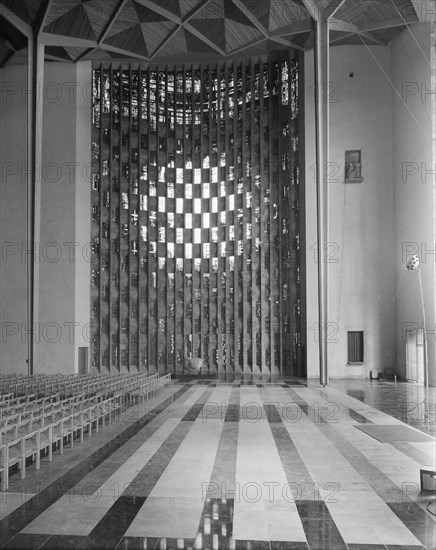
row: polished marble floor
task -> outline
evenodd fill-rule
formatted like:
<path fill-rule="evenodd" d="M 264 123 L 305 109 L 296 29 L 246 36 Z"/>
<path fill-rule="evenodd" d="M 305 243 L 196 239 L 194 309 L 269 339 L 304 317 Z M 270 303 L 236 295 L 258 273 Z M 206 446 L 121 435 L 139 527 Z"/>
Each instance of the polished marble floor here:
<path fill-rule="evenodd" d="M 43 458 L 40 471 L 28 467 L 26 480 L 14 474 L 7 492 L 0 493 L 0 548 L 5 549 L 173 549 L 315 550 L 436 549 L 435 494 L 420 492 L 420 469 L 435 470 L 435 391 L 407 383 L 380 381 L 334 380 L 324 389 L 316 383 L 296 380 L 184 378 L 174 380 L 171 386 L 150 402 L 129 408 L 118 420 L 83 443 L 76 443 L 61 456 L 55 452 L 52 463 Z"/>

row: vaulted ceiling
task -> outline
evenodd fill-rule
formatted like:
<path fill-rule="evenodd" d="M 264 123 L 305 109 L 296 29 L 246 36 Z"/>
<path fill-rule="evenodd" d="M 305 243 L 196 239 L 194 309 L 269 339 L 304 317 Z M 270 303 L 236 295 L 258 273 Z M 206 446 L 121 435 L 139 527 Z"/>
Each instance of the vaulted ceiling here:
<path fill-rule="evenodd" d="M 230 59 L 236 56 L 261 54 L 266 50 L 290 47 L 305 50 L 313 48 L 314 36 L 312 21 L 314 17 L 330 17 L 330 45 L 353 44 L 386 45 L 408 25 L 427 19 L 436 0 L 0 0 L 0 65 L 24 62 L 26 58 L 26 41 L 23 35 L 31 29 L 38 34 L 45 47 L 46 59 L 74 62 L 82 60 L 136 59 L 156 63 L 172 63 L 212 59 Z"/>

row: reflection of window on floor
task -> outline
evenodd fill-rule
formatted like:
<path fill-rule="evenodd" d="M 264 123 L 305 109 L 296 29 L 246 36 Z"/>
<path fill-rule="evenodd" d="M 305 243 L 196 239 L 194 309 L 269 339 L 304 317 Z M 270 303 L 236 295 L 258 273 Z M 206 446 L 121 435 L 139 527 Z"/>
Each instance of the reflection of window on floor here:
<path fill-rule="evenodd" d="M 348 363 L 364 363 L 364 335 L 363 331 L 348 331 Z"/>

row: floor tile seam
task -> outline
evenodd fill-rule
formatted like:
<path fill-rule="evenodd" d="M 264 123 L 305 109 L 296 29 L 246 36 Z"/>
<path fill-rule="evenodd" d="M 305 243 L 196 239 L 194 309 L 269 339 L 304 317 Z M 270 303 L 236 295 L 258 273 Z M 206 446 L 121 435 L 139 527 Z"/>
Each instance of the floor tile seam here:
<path fill-rule="evenodd" d="M 365 480 L 361 475 L 357 469 L 350 464 L 349 460 L 344 456 L 342 454 L 328 435 L 329 434 L 323 434 L 326 439 L 329 443 L 335 450 L 339 457 L 347 463 L 350 469 L 348 478 L 353 479 L 356 475 L 362 479 L 360 480 L 367 484 Z M 307 461 L 304 461 L 309 472 L 313 480 L 315 475 L 311 472 L 311 468 L 307 465 Z M 301 444 L 299 449 L 298 441 L 294 443 L 298 451 L 301 453 Z M 320 425 L 314 425 L 320 430 Z M 306 456 L 308 452 L 306 448 Z M 341 472 L 343 477 L 343 469 Z M 320 470 L 318 466 L 318 471 Z M 338 486 L 340 487 L 340 483 Z M 337 482 L 332 482 L 335 483 Z"/>
<path fill-rule="evenodd" d="M 399 420 L 399 419 L 388 413 L 376 407 L 365 402 L 363 402 L 347 394 L 343 391 L 336 388 L 329 387 L 322 390 L 325 391 L 330 391 L 332 390 L 341 394 L 344 401 L 351 401 L 351 406 L 348 407 L 354 410 L 360 414 L 368 419 L 367 414 L 377 414 L 384 418 L 386 416 L 394 419 L 395 420 Z M 354 406 L 358 404 L 360 406 Z"/>
<path fill-rule="evenodd" d="M 374 470 L 376 470 L 378 478 L 382 478 L 384 482 L 383 487 L 384 490 L 389 485 L 391 490 L 398 491 L 402 496 L 402 487 L 398 486 L 386 473 L 368 459 L 362 451 L 358 447 L 351 443 L 341 434 L 335 432 L 334 436 L 329 439 L 335 446 L 339 450 L 347 448 L 346 454 L 343 454 L 344 458 L 364 477 L 365 483 L 369 484 L 376 493 L 382 498 L 379 485 L 372 477 L 374 474 Z M 357 454 L 359 461 L 364 461 L 365 463 L 367 473 L 363 475 L 361 466 L 353 464 L 352 454 Z M 324 429 L 328 430 L 330 427 L 325 426 Z"/>
<path fill-rule="evenodd" d="M 320 395 L 323 391 L 319 389 L 317 393 L 312 387 L 307 389 L 316 395 L 321 398 L 324 402 L 321 408 L 329 408 L 330 405 L 336 405 L 339 410 L 334 412 L 336 419 L 337 417 L 337 412 L 339 412 L 339 421 L 348 422 L 355 422 L 357 421 L 353 418 L 353 414 L 357 415 L 365 419 L 369 423 L 374 423 L 369 419 L 363 413 L 356 410 L 350 407 L 343 403 L 339 403 L 336 401 L 329 401 Z M 306 400 L 305 400 L 309 408 L 311 408 L 315 405 L 321 405 L 317 401 L 310 403 Z M 322 418 L 324 419 L 333 413 L 327 411 L 325 415 Z M 303 400 L 303 395 L 299 397 Z"/>
<path fill-rule="evenodd" d="M 339 403 L 325 398 L 321 394 L 328 392 L 327 388 L 319 389 L 321 388 L 309 388 L 315 395 L 320 396 L 324 400 L 325 404 L 329 404 L 334 403 L 338 405 L 340 411 L 344 416 L 344 420 L 349 418 L 353 419 L 353 414 L 361 417 L 365 419 L 369 423 L 373 422 L 366 417 L 365 416 L 364 411 L 360 411 L 356 409 L 351 407 L 344 402 Z M 345 396 L 342 394 L 342 398 Z"/>
<path fill-rule="evenodd" d="M 134 435 L 137 440 L 135 443 L 135 448 L 131 450 L 126 461 L 121 464 L 111 462 L 112 466 L 111 471 L 104 471 L 105 475 L 104 479 L 99 481 L 99 485 L 103 485 L 105 483 L 114 475 L 119 471 L 123 470 L 127 467 L 126 462 L 133 461 L 135 456 L 143 449 L 149 439 L 152 438 L 168 419 L 162 418 L 159 416 L 154 418 L 151 422 L 142 428 Z M 97 471 L 98 476 L 98 468 L 95 468 L 78 483 L 93 483 L 93 474 Z M 147 433 L 146 441 L 142 440 L 145 434 L 141 433 L 149 430 L 152 424 L 153 424 L 151 433 Z M 121 447 L 114 452 L 120 454 L 123 452 L 123 448 Z M 125 444 L 129 444 L 132 440 L 130 437 Z M 111 455 L 111 461 L 113 456 Z"/>
<path fill-rule="evenodd" d="M 367 441 L 363 438 L 353 437 L 352 441 L 354 441 L 353 445 L 369 460 L 380 458 L 385 454 L 389 454 L 392 458 L 393 447 L 399 453 L 396 460 L 395 465 L 402 464 L 411 468 L 416 466 L 417 460 L 407 454 L 407 451 L 397 447 L 395 442 L 390 443 L 390 442 L 383 443 L 372 437 L 364 431 L 357 429 L 357 432 L 369 436 Z M 345 439 L 345 435 L 340 432 L 344 431 L 350 427 L 342 425 L 335 431 Z M 382 450 L 381 445 L 385 446 L 385 453 L 380 454 Z M 375 457 L 371 457 L 372 453 L 376 455 Z M 346 441 L 350 441 L 349 437 Z M 401 444 L 405 442 L 397 442 Z M 417 448 L 416 452 L 420 452 Z"/>
<path fill-rule="evenodd" d="M 123 480 L 123 485 L 127 486 L 133 483 L 134 479 L 141 474 L 142 471 L 147 468 L 148 465 L 153 458 L 167 441 L 168 439 L 177 428 L 180 424 L 180 419 L 175 419 L 174 425 L 170 433 L 157 447 L 150 450 L 145 455 L 148 456 L 147 460 L 143 463 L 142 468 L 133 475 L 129 475 L 127 480 Z M 141 445 L 136 452 L 136 454 L 141 453 L 150 446 L 150 437 L 152 437 L 161 426 L 159 426 L 155 432 L 145 441 Z M 125 472 L 125 463 L 124 463 L 110 476 L 104 482 L 100 484 L 101 489 L 103 489 L 108 480 L 118 472 Z M 120 495 L 120 497 L 126 496 L 123 494 L 128 490 L 125 488 Z M 130 459 L 134 458 L 133 454 Z"/>

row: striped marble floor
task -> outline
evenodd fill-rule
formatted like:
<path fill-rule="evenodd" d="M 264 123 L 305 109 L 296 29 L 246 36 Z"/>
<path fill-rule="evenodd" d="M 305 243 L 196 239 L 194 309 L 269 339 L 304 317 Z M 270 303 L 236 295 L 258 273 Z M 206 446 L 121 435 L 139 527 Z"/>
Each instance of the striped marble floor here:
<path fill-rule="evenodd" d="M 170 388 L 148 403 L 128 409 L 120 420 L 90 439 L 67 450 L 62 458 L 56 452 L 52 464 L 43 458 L 39 472 L 30 467 L 24 480 L 13 474 L 9 491 L 0 494 L 0 547 L 4 549 L 171 549 L 321 550 L 436 549 L 435 518 L 426 508 L 432 497 L 420 493 L 419 469 L 435 469 L 434 422 L 416 416 L 416 403 L 434 403 L 434 392 L 405 383 L 337 381 L 326 387 L 289 381 L 273 383 L 195 379 L 175 381 Z M 389 443 L 380 441 L 358 428 L 367 425 L 389 426 L 391 432 L 402 426 L 401 437 Z M 429 510 L 436 512 L 434 500 Z"/>

